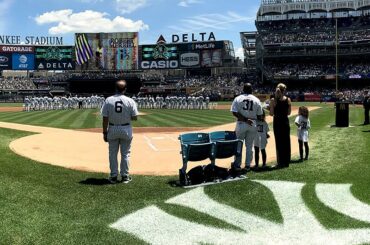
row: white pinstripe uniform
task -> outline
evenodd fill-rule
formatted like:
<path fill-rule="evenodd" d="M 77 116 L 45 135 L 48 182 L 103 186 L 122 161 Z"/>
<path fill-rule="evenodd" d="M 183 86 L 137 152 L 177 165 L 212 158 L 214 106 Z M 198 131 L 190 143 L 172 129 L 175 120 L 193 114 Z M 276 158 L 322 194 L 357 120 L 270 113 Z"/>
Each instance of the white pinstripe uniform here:
<path fill-rule="evenodd" d="M 259 99 L 253 95 L 243 94 L 237 97 L 236 97 L 232 104 L 231 111 L 232 112 L 238 113 L 244 117 L 244 118 L 252 120 L 254 124 L 250 125 L 245 122 L 238 121 L 236 127 L 236 134 L 239 139 L 245 141 L 246 153 L 246 161 L 245 166 L 250 167 L 251 162 L 253 158 L 253 145 L 255 137 L 257 133 L 257 116 L 261 116 L 263 113 L 261 103 Z M 239 168 L 241 164 L 241 157 L 235 159 L 234 166 L 235 167 Z"/>
<path fill-rule="evenodd" d="M 110 177 L 118 177 L 118 162 L 117 155 L 120 147 L 121 151 L 121 155 L 120 174 L 124 177 L 129 175 L 129 159 L 131 144 L 133 136 L 131 122 L 132 117 L 138 116 L 138 112 L 136 104 L 133 99 L 125 96 L 117 94 L 106 99 L 102 109 L 101 113 L 103 117 L 108 117 L 109 121 L 108 135 L 107 135 L 109 146 L 109 151 L 110 171 L 111 169 Z"/>

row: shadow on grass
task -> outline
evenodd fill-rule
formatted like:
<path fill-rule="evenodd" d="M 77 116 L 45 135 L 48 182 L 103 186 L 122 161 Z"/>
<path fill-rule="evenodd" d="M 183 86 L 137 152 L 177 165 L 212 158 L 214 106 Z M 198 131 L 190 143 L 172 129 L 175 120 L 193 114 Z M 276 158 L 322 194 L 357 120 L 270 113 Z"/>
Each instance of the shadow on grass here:
<path fill-rule="evenodd" d="M 111 183 L 107 180 L 109 179 L 101 179 L 93 178 L 89 178 L 85 180 L 79 182 L 79 184 L 87 185 L 98 186 L 111 185 Z"/>
<path fill-rule="evenodd" d="M 367 131 L 361 131 L 365 133 L 370 133 L 370 130 L 365 130 Z"/>

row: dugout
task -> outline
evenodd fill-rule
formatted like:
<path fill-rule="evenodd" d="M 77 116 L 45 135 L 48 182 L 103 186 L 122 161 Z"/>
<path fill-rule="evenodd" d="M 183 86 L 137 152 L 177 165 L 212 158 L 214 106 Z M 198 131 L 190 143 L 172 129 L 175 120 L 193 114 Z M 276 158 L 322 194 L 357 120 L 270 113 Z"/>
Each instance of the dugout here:
<path fill-rule="evenodd" d="M 142 83 L 138 78 L 126 78 L 122 77 L 120 78 L 96 79 L 73 78 L 68 80 L 68 85 L 70 93 L 75 94 L 96 94 L 100 95 L 109 96 L 115 93 L 115 82 L 118 80 L 123 79 L 127 81 L 127 94 L 135 94 L 139 93 Z"/>

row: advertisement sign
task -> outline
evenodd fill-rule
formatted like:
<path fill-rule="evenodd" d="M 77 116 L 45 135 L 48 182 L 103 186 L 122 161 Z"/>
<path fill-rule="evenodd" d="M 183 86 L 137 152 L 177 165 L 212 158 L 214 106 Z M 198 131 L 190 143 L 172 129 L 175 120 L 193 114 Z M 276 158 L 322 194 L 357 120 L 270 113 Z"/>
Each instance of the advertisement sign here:
<path fill-rule="evenodd" d="M 216 49 L 218 50 L 205 50 L 201 51 L 201 66 L 204 67 L 217 67 L 222 66 L 222 50 L 220 49 Z"/>
<path fill-rule="evenodd" d="M 75 70 L 74 51 L 74 47 L 70 46 L 46 46 L 44 47 L 36 47 L 35 54 L 36 52 L 36 70 Z"/>
<path fill-rule="evenodd" d="M 35 55 L 33 54 L 21 54 L 16 53 L 12 54 L 12 70 L 34 70 L 35 68 Z"/>
<path fill-rule="evenodd" d="M 0 53 L 34 53 L 35 50 L 33 46 L 7 46 L 1 45 L 0 48 Z"/>
<path fill-rule="evenodd" d="M 12 68 L 12 55 L 10 54 L 1 54 L 0 52 L 0 70 L 11 70 Z"/>
<path fill-rule="evenodd" d="M 185 51 L 183 52 L 190 51 L 196 51 L 210 49 L 223 49 L 224 47 L 224 42 L 222 41 L 216 41 L 212 42 L 202 42 L 190 43 L 186 43 L 178 44 L 178 47 L 180 51 Z"/>
<path fill-rule="evenodd" d="M 191 53 L 182 53 L 180 56 L 180 63 L 181 67 L 186 68 L 192 68 L 199 67 L 200 65 L 200 53 L 198 52 L 193 52 Z"/>
<path fill-rule="evenodd" d="M 158 40 L 156 45 L 145 45 L 141 47 L 141 54 L 140 69 L 174 69 L 179 68 L 179 61 L 177 45 L 168 45 L 162 35 Z"/>
<path fill-rule="evenodd" d="M 138 50 L 139 36 L 138 32 L 122 32 L 120 33 L 78 33 L 75 35 L 76 61 L 78 65 L 88 70 L 133 70 L 138 68 Z"/>

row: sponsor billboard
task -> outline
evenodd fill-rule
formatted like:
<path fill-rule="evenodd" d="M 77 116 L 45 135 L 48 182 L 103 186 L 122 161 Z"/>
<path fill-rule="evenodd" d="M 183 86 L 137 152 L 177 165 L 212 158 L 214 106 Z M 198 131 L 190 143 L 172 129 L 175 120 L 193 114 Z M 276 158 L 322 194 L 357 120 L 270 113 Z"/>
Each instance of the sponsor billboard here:
<path fill-rule="evenodd" d="M 33 46 L 10 46 L 0 45 L 0 53 L 34 53 L 35 50 Z"/>
<path fill-rule="evenodd" d="M 75 70 L 74 51 L 74 47 L 70 46 L 46 46 L 44 47 L 36 47 L 35 49 L 36 59 L 36 63 L 35 68 L 38 70 Z"/>
<path fill-rule="evenodd" d="M 221 49 L 217 49 L 215 50 L 202 50 L 201 53 L 201 66 L 204 67 L 210 68 L 211 67 L 217 67 L 222 66 L 222 51 Z"/>
<path fill-rule="evenodd" d="M 0 54 L 0 70 L 11 70 L 12 68 L 12 55 L 10 54 Z"/>
<path fill-rule="evenodd" d="M 120 33 L 78 33 L 75 35 L 76 61 L 83 69 L 92 70 L 133 70 L 138 68 L 138 50 L 139 36 L 138 32 L 122 32 Z"/>
<path fill-rule="evenodd" d="M 12 56 L 12 70 L 34 70 L 35 68 L 35 55 L 33 54 L 23 54 L 13 53 Z"/>
<path fill-rule="evenodd" d="M 213 49 L 223 49 L 224 47 L 224 42 L 222 41 L 213 41 L 209 42 L 202 42 L 188 43 L 184 43 L 178 44 L 178 47 L 180 51 L 185 51 L 183 52 L 190 51 L 195 51 Z"/>
<path fill-rule="evenodd" d="M 177 45 L 173 44 L 166 44 L 165 40 L 162 35 L 158 40 L 156 45 L 145 45 L 141 46 L 141 52 L 140 69 L 174 69 L 179 68 L 179 56 L 178 49 Z"/>
<path fill-rule="evenodd" d="M 183 68 L 195 68 L 200 67 L 200 53 L 198 52 L 191 52 L 189 53 L 182 53 L 180 56 L 180 66 Z"/>

